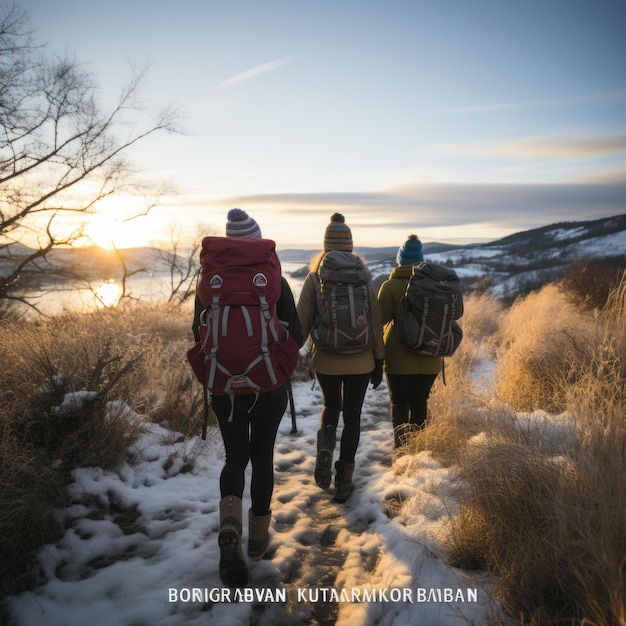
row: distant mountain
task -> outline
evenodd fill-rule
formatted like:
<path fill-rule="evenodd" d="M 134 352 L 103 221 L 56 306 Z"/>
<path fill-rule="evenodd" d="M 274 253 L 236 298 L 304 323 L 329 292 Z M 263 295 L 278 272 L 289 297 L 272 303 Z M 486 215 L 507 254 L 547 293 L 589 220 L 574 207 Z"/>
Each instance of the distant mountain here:
<path fill-rule="evenodd" d="M 487 291 L 505 300 L 510 300 L 563 276 L 570 270 L 573 260 L 582 258 L 593 259 L 612 266 L 626 268 L 626 214 L 586 222 L 564 222 L 517 233 L 489 243 L 475 244 L 458 249 L 428 254 L 428 260 L 452 266 L 457 270 L 466 288 L 471 289 L 479 285 Z"/>
<path fill-rule="evenodd" d="M 355 252 L 363 255 L 368 262 L 384 260 L 395 258 L 398 248 L 398 246 L 388 247 L 360 247 L 355 248 Z M 301 249 L 292 248 L 288 249 L 281 249 L 277 251 L 282 262 L 301 262 L 306 265 L 311 258 L 321 250 L 319 249 Z M 424 243 L 424 252 L 428 254 L 450 250 L 454 250 L 465 247 L 458 245 L 434 242 Z"/>
<path fill-rule="evenodd" d="M 122 249 L 117 251 L 103 249 L 96 246 L 57 249 L 50 250 L 47 255 L 27 265 L 22 272 L 28 279 L 28 286 L 47 285 L 54 283 L 81 280 L 100 280 L 112 278 L 121 278 L 123 274 L 122 259 L 130 276 L 140 273 L 146 276 L 169 270 L 171 254 L 153 247 L 142 247 Z M 17 266 L 21 260 L 33 254 L 36 251 L 19 243 L 0 247 L 0 279 L 3 271 Z"/>
<path fill-rule="evenodd" d="M 569 270 L 574 259 L 587 258 L 626 269 L 626 214 L 616 216 L 584 222 L 563 222 L 513 234 L 493 242 L 459 245 L 431 242 L 423 244 L 426 260 L 451 266 L 458 272 L 467 290 L 481 288 L 506 301 L 565 275 Z M 82 275 L 87 277 L 112 278 L 120 275 L 121 267 L 118 254 L 123 258 L 129 273 L 140 272 L 149 274 L 169 271 L 171 254 L 151 247 L 125 249 L 115 252 L 94 247 L 54 250 L 43 260 L 37 262 L 42 271 L 51 271 L 58 276 Z M 380 284 L 389 274 L 395 265 L 396 247 L 366 247 L 354 249 L 365 256 L 376 283 Z M 298 249 L 278 250 L 282 263 L 302 264 L 302 270 L 291 275 L 295 279 L 304 277 L 309 260 L 320 250 Z M 33 251 L 20 244 L 0 248 L 0 277 L 3 265 L 14 263 L 20 257 Z"/>
<path fill-rule="evenodd" d="M 564 222 L 516 233 L 493 242 L 472 244 L 462 246 L 438 243 L 424 243 L 424 253 L 427 260 L 453 267 L 460 276 L 466 290 L 479 288 L 507 301 L 565 275 L 569 270 L 574 259 L 589 258 L 614 266 L 626 268 L 626 214 L 585 222 Z M 384 281 L 395 265 L 396 247 L 356 249 L 366 257 L 376 285 Z M 302 261 L 304 266 L 315 251 L 305 250 L 284 250 L 278 252 L 283 261 Z M 294 273 L 294 278 L 301 278 L 307 271 Z"/>

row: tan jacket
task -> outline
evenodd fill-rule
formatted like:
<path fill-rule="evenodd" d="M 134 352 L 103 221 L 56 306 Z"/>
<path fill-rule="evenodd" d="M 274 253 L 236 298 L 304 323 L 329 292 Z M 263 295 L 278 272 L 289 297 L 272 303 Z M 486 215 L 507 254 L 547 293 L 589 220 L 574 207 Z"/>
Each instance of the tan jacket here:
<path fill-rule="evenodd" d="M 353 374 L 363 374 L 371 372 L 374 368 L 374 359 L 384 359 L 384 347 L 382 335 L 382 317 L 379 303 L 372 284 L 370 282 L 370 302 L 372 317 L 376 339 L 376 343 L 373 349 L 352 355 L 335 355 L 315 350 L 314 355 L 314 365 L 317 372 L 324 374 L 336 375 Z M 297 306 L 297 311 L 302 330 L 302 337 L 306 341 L 309 336 L 318 311 L 317 298 L 318 281 L 315 272 L 310 272 L 307 276 L 303 285 Z"/>

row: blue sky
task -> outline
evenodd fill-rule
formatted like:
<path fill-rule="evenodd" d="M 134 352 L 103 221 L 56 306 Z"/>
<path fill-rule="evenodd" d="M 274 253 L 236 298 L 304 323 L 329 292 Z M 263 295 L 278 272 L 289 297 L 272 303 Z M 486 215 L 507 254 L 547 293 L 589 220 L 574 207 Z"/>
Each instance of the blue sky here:
<path fill-rule="evenodd" d="M 626 3 L 621 0 L 502 0 L 255 2 L 112 0 L 106 3 L 81 0 L 26 0 L 21 3 L 52 48 L 69 50 L 98 74 L 105 100 L 116 95 L 134 66 L 151 65 L 144 96 L 151 101 L 181 105 L 186 134 L 150 138 L 133 153 L 136 162 L 157 180 L 171 180 L 179 190 L 148 217 L 116 226 L 121 246 L 158 238 L 173 221 L 191 233 L 199 222 L 222 234 L 227 209 L 239 205 L 256 218 L 266 237 L 275 239 L 280 247 L 319 247 L 331 212 L 343 211 L 357 245 L 398 245 L 413 231 L 425 241 L 479 241 L 559 221 L 592 219 L 626 212 Z M 100 234 L 129 208 L 120 201 L 96 222 Z"/>

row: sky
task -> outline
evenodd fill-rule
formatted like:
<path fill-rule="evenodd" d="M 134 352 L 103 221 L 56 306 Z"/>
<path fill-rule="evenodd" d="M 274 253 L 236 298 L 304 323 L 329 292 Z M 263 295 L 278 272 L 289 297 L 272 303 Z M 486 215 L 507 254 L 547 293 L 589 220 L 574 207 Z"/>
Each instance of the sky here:
<path fill-rule="evenodd" d="M 150 137 L 131 153 L 133 160 L 155 181 L 171 183 L 177 191 L 146 217 L 122 222 L 137 209 L 124 197 L 106 203 L 89 231 L 99 244 L 114 238 L 117 246 L 140 245 L 166 238 L 172 223 L 188 235 L 199 228 L 222 235 L 229 207 L 242 207 L 260 223 L 264 236 L 276 240 L 278 247 L 320 247 L 331 213 L 344 213 L 356 246 L 400 245 L 413 231 L 425 241 L 478 242 L 561 221 L 586 220 L 626 213 L 626 4 L 621 0 L 420 0 L 299 2 L 115 0 L 106 3 L 81 0 L 22 0 L 22 5 L 52 50 L 67 50 L 97 74 L 104 103 L 113 101 L 136 67 L 150 66 L 143 94 L 147 103 L 179 106 L 184 133 Z"/>

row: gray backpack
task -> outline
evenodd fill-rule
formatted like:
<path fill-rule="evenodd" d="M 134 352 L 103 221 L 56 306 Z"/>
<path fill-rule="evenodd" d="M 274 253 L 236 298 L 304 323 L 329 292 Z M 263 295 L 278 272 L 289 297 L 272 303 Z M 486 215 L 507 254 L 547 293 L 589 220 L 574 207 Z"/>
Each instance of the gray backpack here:
<path fill-rule="evenodd" d="M 419 353 L 434 356 L 450 356 L 455 352 L 463 337 L 463 333 L 457 321 L 463 314 L 462 288 L 459 278 L 454 270 L 434 263 L 422 262 L 413 266 L 413 272 L 408 282 L 405 293 L 400 302 L 394 325 L 397 336 L 401 343 Z"/>
<path fill-rule="evenodd" d="M 348 252 L 333 250 L 325 254 L 317 274 L 319 286 L 317 293 L 317 304 L 318 314 L 314 322 L 311 333 L 317 350 L 342 355 L 360 353 L 375 346 L 375 336 L 370 309 L 370 293 L 371 274 L 360 258 Z"/>

